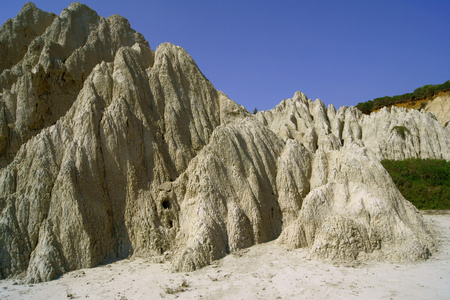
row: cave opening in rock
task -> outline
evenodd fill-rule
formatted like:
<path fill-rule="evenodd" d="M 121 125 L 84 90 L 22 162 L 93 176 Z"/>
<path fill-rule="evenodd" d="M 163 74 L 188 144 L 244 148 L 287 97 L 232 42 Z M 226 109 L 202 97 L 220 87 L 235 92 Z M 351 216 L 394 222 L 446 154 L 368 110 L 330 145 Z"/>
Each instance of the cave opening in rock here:
<path fill-rule="evenodd" d="M 169 199 L 165 199 L 164 201 L 163 199 L 162 205 L 164 209 L 170 209 L 171 207 L 171 203 Z"/>

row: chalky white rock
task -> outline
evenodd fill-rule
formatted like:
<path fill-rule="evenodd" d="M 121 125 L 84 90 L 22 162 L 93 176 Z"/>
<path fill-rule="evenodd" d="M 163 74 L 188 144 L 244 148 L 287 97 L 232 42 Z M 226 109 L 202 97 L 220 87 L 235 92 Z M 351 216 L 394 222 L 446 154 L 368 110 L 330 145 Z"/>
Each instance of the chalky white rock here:
<path fill-rule="evenodd" d="M 172 261 L 174 270 L 187 271 L 203 267 L 233 251 L 276 239 L 287 247 L 308 247 L 312 258 L 338 260 L 372 259 L 407 260 L 426 259 L 434 249 L 434 241 L 420 214 L 399 192 L 379 161 L 384 158 L 399 159 L 413 157 L 450 159 L 450 133 L 431 115 L 397 109 L 385 110 L 366 116 L 353 107 L 326 108 L 320 100 L 312 101 L 299 92 L 273 109 L 253 115 L 214 88 L 183 48 L 163 43 L 153 52 L 143 37 L 132 29 L 127 21 L 119 16 L 101 17 L 85 5 L 74 3 L 58 16 L 40 11 L 32 4 L 26 4 L 17 17 L 1 27 L 0 49 L 23 44 L 27 51 L 17 52 L 2 50 L 0 116 L 0 278 L 23 275 L 28 282 L 49 281 L 66 272 L 132 256 L 161 256 Z M 24 37 L 22 22 L 28 23 L 33 35 Z"/>

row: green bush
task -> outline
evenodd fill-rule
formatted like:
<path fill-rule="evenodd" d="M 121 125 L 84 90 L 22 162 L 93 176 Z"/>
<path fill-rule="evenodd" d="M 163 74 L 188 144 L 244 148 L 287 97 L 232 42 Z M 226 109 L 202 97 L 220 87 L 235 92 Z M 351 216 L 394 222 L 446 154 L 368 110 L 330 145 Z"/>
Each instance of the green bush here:
<path fill-rule="evenodd" d="M 410 131 L 404 126 L 396 126 L 392 128 L 391 132 L 395 131 L 396 132 L 401 136 L 404 141 L 405 138 L 407 133 L 410 134 Z"/>
<path fill-rule="evenodd" d="M 442 91 L 450 91 L 450 81 L 446 81 L 445 83 L 438 85 L 426 85 L 422 87 L 418 88 L 412 93 L 408 93 L 401 95 L 391 96 L 393 97 L 388 96 L 377 98 L 364 102 L 360 102 L 355 106 L 364 113 L 367 114 L 383 107 L 399 103 L 403 103 L 408 102 L 414 100 L 418 100 L 428 98 L 433 96 L 437 94 Z"/>
<path fill-rule="evenodd" d="M 397 187 L 405 198 L 413 203 L 419 209 L 450 209 L 450 163 L 444 160 L 418 159 L 408 159 L 403 161 L 383 160 L 382 164 L 389 173 Z"/>

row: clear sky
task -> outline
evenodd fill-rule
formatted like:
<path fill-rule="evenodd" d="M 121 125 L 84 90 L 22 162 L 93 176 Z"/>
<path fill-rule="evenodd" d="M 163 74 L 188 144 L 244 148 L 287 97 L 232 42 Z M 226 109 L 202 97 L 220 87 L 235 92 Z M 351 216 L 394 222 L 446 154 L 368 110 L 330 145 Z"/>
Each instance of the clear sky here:
<path fill-rule="evenodd" d="M 214 86 L 251 111 L 256 107 L 260 110 L 272 109 L 283 99 L 292 97 L 297 90 L 304 92 L 311 99 L 319 98 L 326 104 L 332 103 L 337 107 L 355 105 L 359 102 L 387 95 L 391 96 L 408 92 L 426 84 L 440 84 L 450 79 L 450 1 L 426 0 L 353 0 L 318 1 L 210 0 L 156 0 L 152 1 L 122 0 L 81 0 L 105 18 L 113 14 L 120 14 L 129 20 L 132 28 L 142 33 L 154 50 L 161 42 L 170 42 L 185 48 L 197 63 L 204 75 L 212 82 Z M 16 15 L 26 1 L 1 0 L 0 24 Z M 72 2 L 63 0 L 35 0 L 36 7 L 58 14 Z"/>

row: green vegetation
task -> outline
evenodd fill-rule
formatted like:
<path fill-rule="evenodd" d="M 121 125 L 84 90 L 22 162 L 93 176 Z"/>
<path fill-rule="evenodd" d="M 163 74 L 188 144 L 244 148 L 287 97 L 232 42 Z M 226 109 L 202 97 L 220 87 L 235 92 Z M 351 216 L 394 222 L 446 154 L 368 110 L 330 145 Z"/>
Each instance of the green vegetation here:
<path fill-rule="evenodd" d="M 401 136 L 404 141 L 405 138 L 407 133 L 410 134 L 411 134 L 409 130 L 404 126 L 396 126 L 392 128 L 391 132 L 394 131 L 395 131 Z"/>
<path fill-rule="evenodd" d="M 426 85 L 422 87 L 418 88 L 412 93 L 408 93 L 401 95 L 397 95 L 392 97 L 388 96 L 377 98 L 364 102 L 358 103 L 356 107 L 364 113 L 368 114 L 371 112 L 381 108 L 387 106 L 400 103 L 404 103 L 415 100 L 419 100 L 428 98 L 438 94 L 440 92 L 450 91 L 450 81 L 446 81 L 445 83 L 438 85 Z"/>
<path fill-rule="evenodd" d="M 405 198 L 413 203 L 419 209 L 450 209 L 450 162 L 443 160 L 425 159 L 427 160 L 417 159 L 408 159 L 403 161 L 385 160 L 381 162 L 391 176 L 397 187 Z"/>
<path fill-rule="evenodd" d="M 254 114 L 255 114 L 259 111 L 258 110 L 255 106 L 253 113 Z"/>

